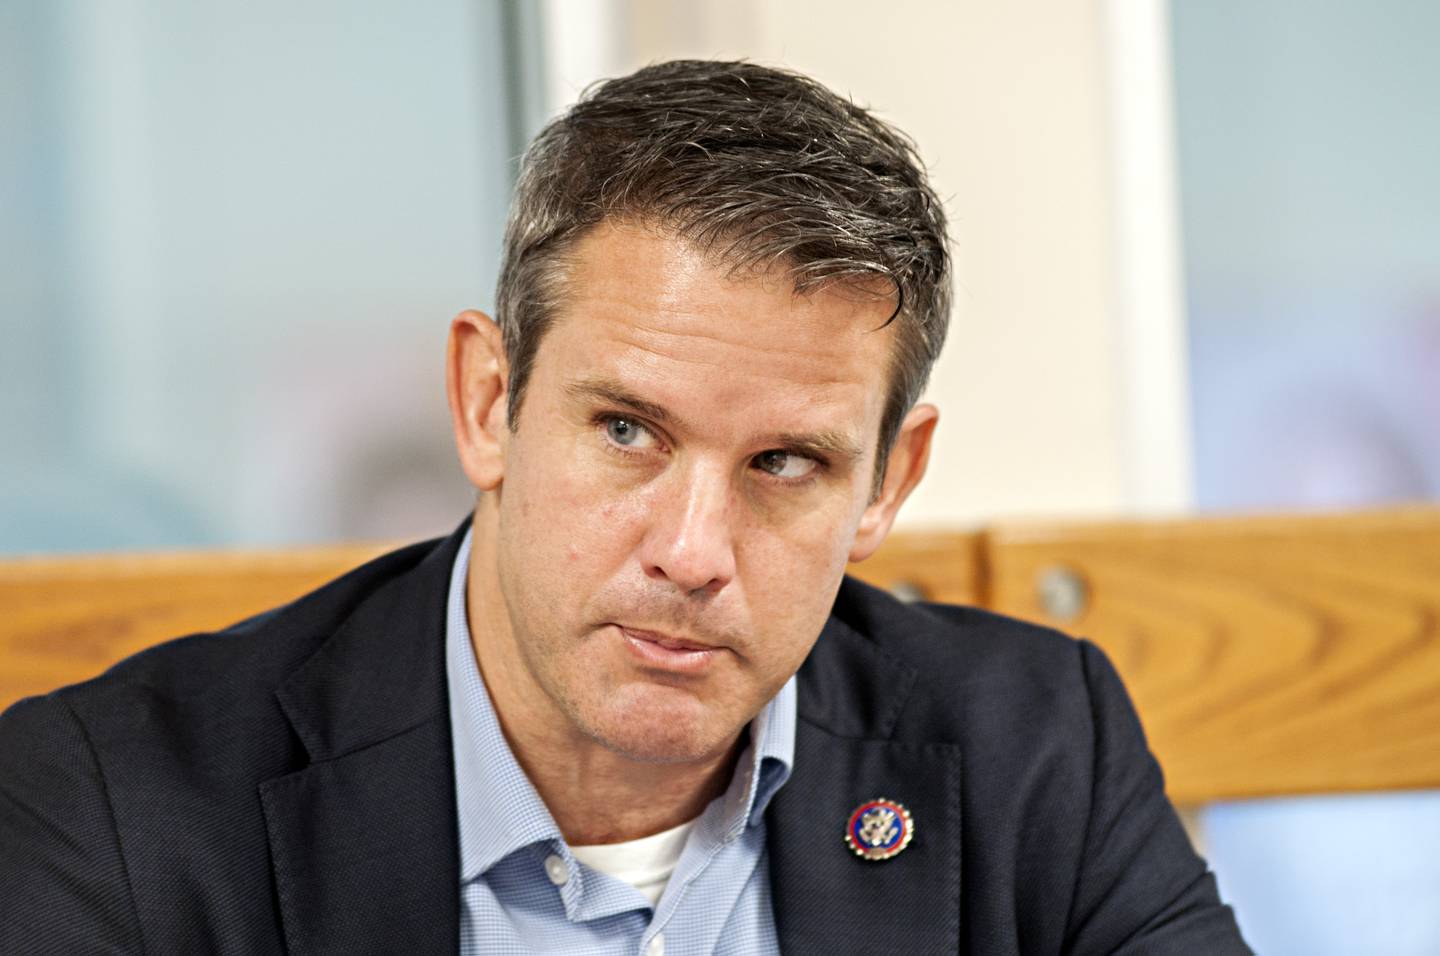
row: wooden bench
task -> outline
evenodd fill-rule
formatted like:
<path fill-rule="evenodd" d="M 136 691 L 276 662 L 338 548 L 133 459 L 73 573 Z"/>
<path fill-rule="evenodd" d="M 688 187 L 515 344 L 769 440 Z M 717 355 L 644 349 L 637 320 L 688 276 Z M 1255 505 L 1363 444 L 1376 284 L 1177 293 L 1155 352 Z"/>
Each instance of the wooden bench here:
<path fill-rule="evenodd" d="M 999 524 L 976 532 L 897 533 L 874 558 L 851 571 L 907 595 L 979 605 L 1088 636 L 1105 648 L 1127 681 L 1176 803 L 1283 794 L 1440 787 L 1440 508 L 1420 508 L 1350 515 L 1198 519 L 1152 522 Z M 252 553 L 205 552 L 0 561 L 0 704 L 92 676 L 118 659 L 168 637 L 219 627 L 289 599 L 388 549 L 378 545 Z"/>

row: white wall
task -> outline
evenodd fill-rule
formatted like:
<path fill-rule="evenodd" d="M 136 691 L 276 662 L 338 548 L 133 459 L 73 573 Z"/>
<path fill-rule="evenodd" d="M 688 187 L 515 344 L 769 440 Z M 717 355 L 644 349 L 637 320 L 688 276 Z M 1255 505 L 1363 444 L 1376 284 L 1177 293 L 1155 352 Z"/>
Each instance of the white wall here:
<path fill-rule="evenodd" d="M 1156 365 L 1126 327 L 1118 271 L 1136 246 L 1117 247 L 1114 171 L 1115 117 L 1108 96 L 1116 50 L 1105 3 L 971 0 L 942 3 L 894 0 L 882 6 L 857 0 L 696 0 L 679 4 L 653 0 L 551 0 L 546 9 L 550 36 L 601 37 L 581 61 L 553 46 L 551 93 L 557 107 L 590 79 L 675 56 L 738 56 L 799 69 L 868 105 L 915 137 L 948 209 L 955 251 L 956 305 L 950 337 L 928 395 L 943 411 L 931 473 L 901 517 L 905 525 L 954 525 L 1014 515 L 1097 514 L 1182 507 L 1186 502 L 1183 383 L 1159 374 L 1147 387 L 1135 374 Z M 1137 420 L 1129 410 L 1153 405 L 1136 387 L 1164 392 L 1154 400 L 1171 410 L 1156 421 Z M 1158 336 L 1164 369 L 1183 368 L 1175 334 Z M 1161 461 L 1143 462 L 1137 450 L 1156 447 Z M 1179 312 L 1153 318 L 1175 327 Z"/>

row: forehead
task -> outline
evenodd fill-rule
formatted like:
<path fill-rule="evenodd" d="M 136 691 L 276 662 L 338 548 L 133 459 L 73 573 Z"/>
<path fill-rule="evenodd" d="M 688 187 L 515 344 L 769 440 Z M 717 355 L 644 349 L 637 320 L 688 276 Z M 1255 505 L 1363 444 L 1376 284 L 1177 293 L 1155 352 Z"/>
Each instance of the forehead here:
<path fill-rule="evenodd" d="M 598 370 L 634 386 L 671 390 L 689 383 L 682 391 L 715 399 L 752 403 L 756 397 L 799 410 L 806 406 L 849 405 L 851 413 L 867 413 L 882 406 L 895 333 L 888 320 L 894 300 L 838 283 L 797 295 L 786 269 L 736 271 L 682 238 L 640 224 L 601 224 L 579 241 L 570 256 L 563 303 L 542 347 L 555 374 L 586 375 Z"/>

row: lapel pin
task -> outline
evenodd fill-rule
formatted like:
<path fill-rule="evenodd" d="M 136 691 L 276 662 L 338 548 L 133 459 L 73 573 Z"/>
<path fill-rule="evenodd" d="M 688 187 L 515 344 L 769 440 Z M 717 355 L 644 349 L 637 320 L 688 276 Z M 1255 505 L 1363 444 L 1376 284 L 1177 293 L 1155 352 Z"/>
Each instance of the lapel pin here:
<path fill-rule="evenodd" d="M 853 811 L 846 827 L 845 842 L 856 855 L 868 860 L 885 860 L 897 855 L 910 844 L 914 831 L 914 824 L 911 812 L 900 803 L 882 797 L 862 804 Z"/>

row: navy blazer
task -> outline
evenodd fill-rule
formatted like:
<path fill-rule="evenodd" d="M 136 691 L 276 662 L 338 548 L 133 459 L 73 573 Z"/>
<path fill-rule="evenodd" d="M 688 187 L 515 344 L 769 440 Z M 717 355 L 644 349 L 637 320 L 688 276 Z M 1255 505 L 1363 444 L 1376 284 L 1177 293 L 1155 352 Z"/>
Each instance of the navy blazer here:
<path fill-rule="evenodd" d="M 458 534 L 381 557 L 296 602 L 214 634 L 175 640 L 128 659 L 97 679 L 18 703 L 0 716 L 0 953 L 454 953 L 458 946 L 458 837 L 444 662 L 444 608 Z M 774 915 L 783 949 L 795 953 L 1247 953 L 1230 912 L 1178 823 L 1125 691 L 1104 655 L 1089 643 L 977 610 L 900 602 L 847 578 L 821 637 L 800 672 L 795 772 L 767 810 Z M 908 849 L 886 861 L 859 860 L 842 840 L 851 809 L 878 796 L 900 801 L 913 812 L 915 837 Z"/>

